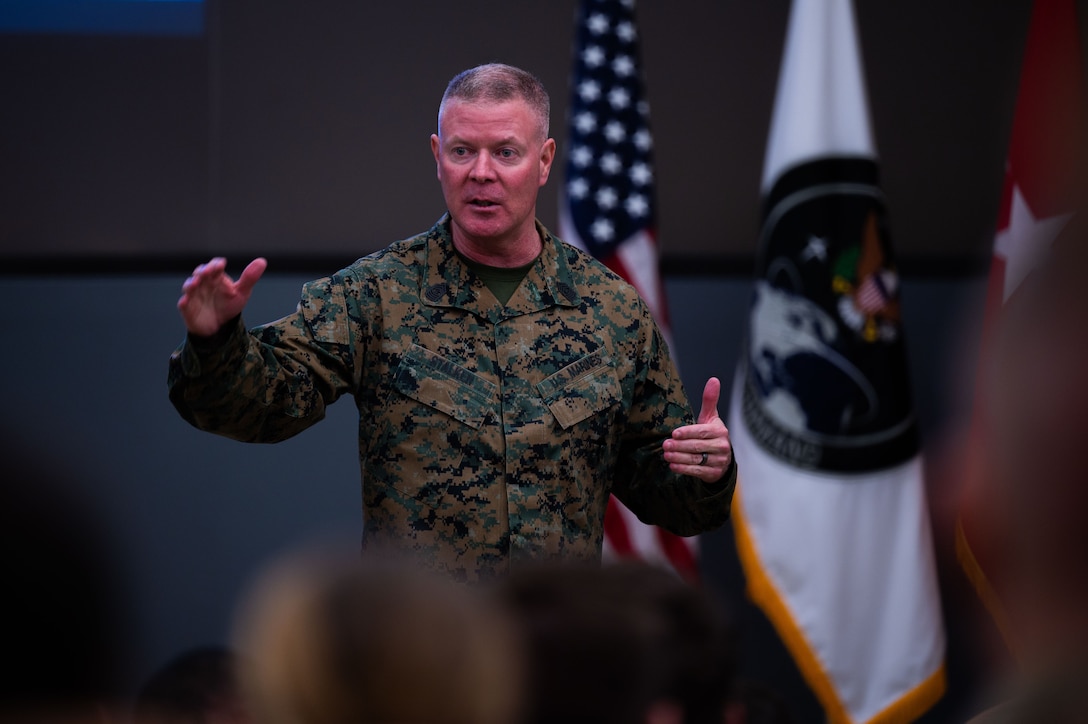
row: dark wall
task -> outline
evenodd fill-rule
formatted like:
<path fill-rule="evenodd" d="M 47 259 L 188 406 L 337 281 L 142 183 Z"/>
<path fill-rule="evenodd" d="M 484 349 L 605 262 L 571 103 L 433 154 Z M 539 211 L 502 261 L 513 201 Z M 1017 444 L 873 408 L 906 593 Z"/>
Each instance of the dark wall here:
<path fill-rule="evenodd" d="M 553 134 L 563 143 L 575 0 L 357 2 L 353 0 L 208 0 L 207 33 L 202 39 L 0 36 L 0 85 L 5 99 L 0 126 L 0 259 L 60 256 L 188 260 L 214 253 L 350 259 L 429 226 L 443 210 L 428 144 L 443 86 L 455 72 L 483 61 L 504 60 L 539 73 L 554 97 Z M 1030 0 L 995 1 L 857 2 L 874 123 L 898 246 L 905 260 L 985 255 L 992 233 Z M 788 10 L 786 0 L 719 2 L 676 0 L 639 5 L 644 66 L 655 134 L 661 240 L 666 258 L 747 258 L 753 254 L 762 159 Z M 553 228 L 559 173 L 542 195 L 539 214 Z"/>
<path fill-rule="evenodd" d="M 0 258 L 42 255 L 146 254 L 157 249 L 181 249 L 207 239 L 209 156 L 209 101 L 207 93 L 207 42 L 201 39 L 76 36 L 0 36 L 0 216 Z"/>

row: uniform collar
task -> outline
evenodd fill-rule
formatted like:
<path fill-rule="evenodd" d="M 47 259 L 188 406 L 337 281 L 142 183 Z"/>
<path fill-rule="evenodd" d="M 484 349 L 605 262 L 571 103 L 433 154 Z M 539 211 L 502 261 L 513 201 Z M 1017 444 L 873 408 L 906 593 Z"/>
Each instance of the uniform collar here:
<path fill-rule="evenodd" d="M 581 303 L 581 296 L 578 292 L 566 256 L 562 251 L 562 243 L 549 232 L 539 220 L 534 221 L 542 242 L 542 252 L 506 306 L 502 307 L 486 289 L 485 284 L 474 274 L 457 254 L 453 246 L 450 215 L 446 213 L 427 234 L 426 271 L 420 291 L 420 298 L 426 306 L 460 308 L 493 321 L 535 312 L 554 306 L 574 307 Z"/>

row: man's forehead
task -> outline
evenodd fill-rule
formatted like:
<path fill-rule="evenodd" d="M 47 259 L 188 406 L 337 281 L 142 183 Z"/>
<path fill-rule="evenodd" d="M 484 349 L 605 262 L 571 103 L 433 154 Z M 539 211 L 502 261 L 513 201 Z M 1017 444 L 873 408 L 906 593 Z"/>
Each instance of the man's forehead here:
<path fill-rule="evenodd" d="M 510 133 L 534 135 L 539 121 L 532 107 L 522 99 L 514 99 L 499 101 L 452 99 L 445 104 L 439 118 L 440 130 L 464 132 L 474 131 L 494 131 L 502 127 L 508 128 Z M 450 128 L 453 124 L 457 129 Z"/>
<path fill-rule="evenodd" d="M 443 116 L 448 116 L 453 114 L 486 117 L 495 117 L 519 115 L 524 114 L 533 115 L 532 107 L 522 98 L 514 98 L 498 101 L 486 99 L 467 99 L 456 98 L 447 100 L 442 109 Z"/>

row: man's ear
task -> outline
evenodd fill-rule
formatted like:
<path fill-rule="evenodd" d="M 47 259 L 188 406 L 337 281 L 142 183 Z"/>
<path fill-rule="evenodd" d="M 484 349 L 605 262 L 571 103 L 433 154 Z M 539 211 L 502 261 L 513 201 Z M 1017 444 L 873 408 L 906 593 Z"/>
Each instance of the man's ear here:
<path fill-rule="evenodd" d="M 554 138 L 548 138 L 544 143 L 541 150 L 540 161 L 540 180 L 539 185 L 543 186 L 548 179 L 556 151 L 556 143 Z"/>
<path fill-rule="evenodd" d="M 441 179 L 441 166 L 439 162 L 440 144 L 440 140 L 437 134 L 433 134 L 430 136 L 431 148 L 436 164 L 436 173 L 439 179 Z"/>

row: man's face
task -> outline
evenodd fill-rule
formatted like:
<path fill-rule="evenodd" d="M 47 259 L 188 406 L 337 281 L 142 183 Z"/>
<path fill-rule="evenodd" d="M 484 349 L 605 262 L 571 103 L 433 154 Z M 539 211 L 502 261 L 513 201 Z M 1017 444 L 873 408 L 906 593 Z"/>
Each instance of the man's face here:
<path fill-rule="evenodd" d="M 495 103 L 474 103 L 456 100 L 447 103 L 440 121 L 439 134 L 431 137 L 432 150 L 436 160 L 438 177 L 456 232 L 488 245 L 506 242 L 517 242 L 534 231 L 535 207 L 538 190 L 547 181 L 555 150 L 555 140 L 541 138 L 538 118 L 524 101 L 517 100 Z"/>

